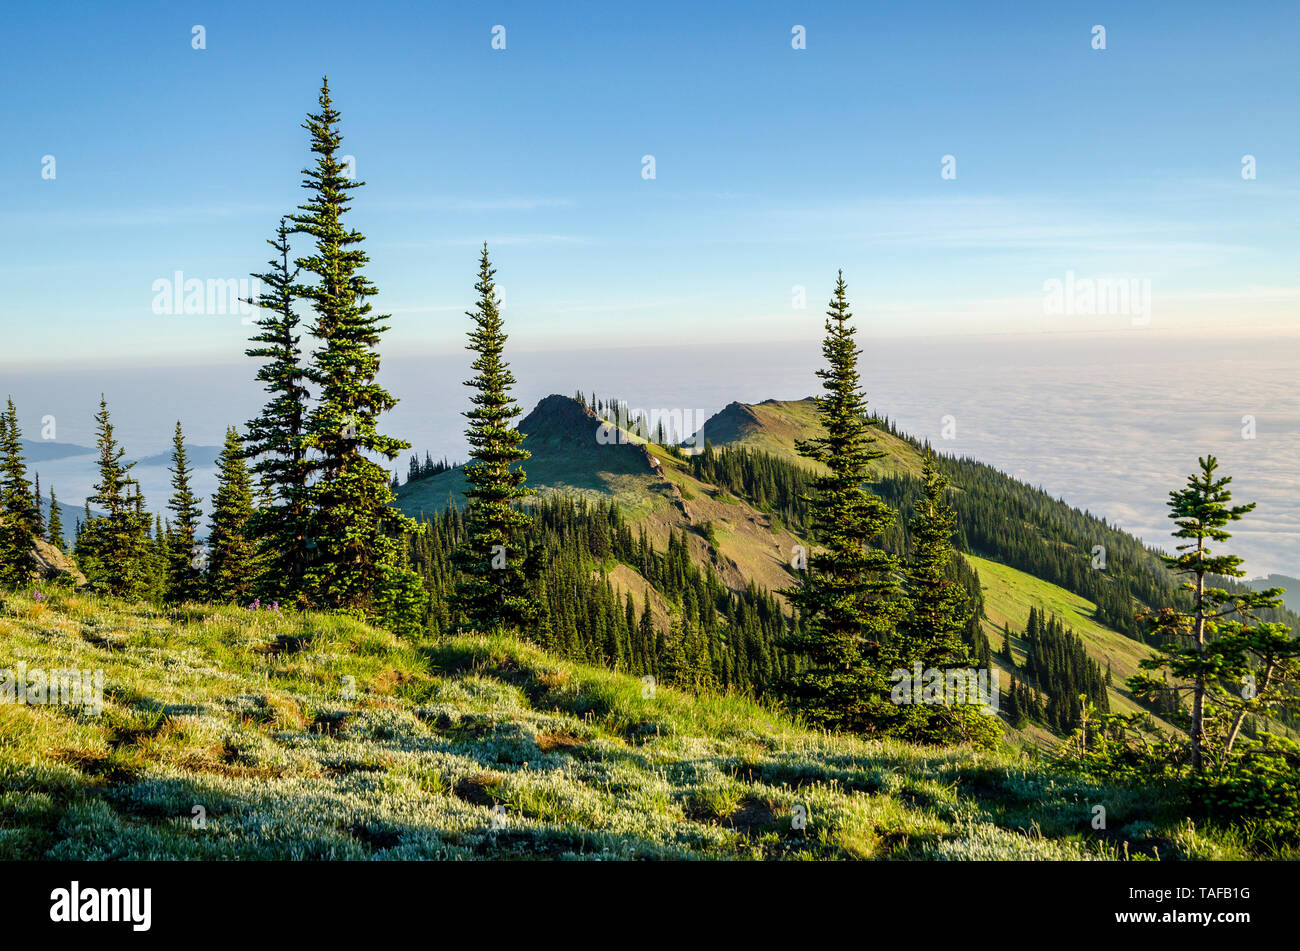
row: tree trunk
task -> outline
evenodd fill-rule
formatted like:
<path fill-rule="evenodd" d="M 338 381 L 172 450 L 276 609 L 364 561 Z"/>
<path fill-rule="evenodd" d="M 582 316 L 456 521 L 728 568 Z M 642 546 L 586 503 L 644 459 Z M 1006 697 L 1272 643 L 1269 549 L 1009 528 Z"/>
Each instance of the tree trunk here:
<path fill-rule="evenodd" d="M 1205 678 L 1203 672 L 1198 670 L 1194 685 L 1192 719 L 1191 752 L 1191 765 L 1194 772 L 1198 774 L 1203 773 L 1204 715 L 1204 697 L 1206 690 Z M 1196 593 L 1194 629 L 1196 650 L 1203 661 L 1206 647 L 1205 636 L 1206 613 L 1204 603 L 1205 578 L 1204 561 L 1204 540 L 1202 536 L 1197 542 L 1198 566 L 1196 579 Z"/>

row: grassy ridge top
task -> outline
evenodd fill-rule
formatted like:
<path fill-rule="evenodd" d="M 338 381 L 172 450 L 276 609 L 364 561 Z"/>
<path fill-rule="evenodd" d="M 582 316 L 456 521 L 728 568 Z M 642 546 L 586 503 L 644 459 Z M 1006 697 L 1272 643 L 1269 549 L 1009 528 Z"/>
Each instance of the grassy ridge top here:
<path fill-rule="evenodd" d="M 578 497 L 615 498 L 631 516 L 644 515 L 671 504 L 671 489 L 655 471 L 647 444 L 624 433 L 617 439 L 612 432 L 601 442 L 596 435 L 602 424 L 595 414 L 570 397 L 555 395 L 544 398 L 518 425 L 526 436 L 524 447 L 533 455 L 520 466 L 526 471 L 528 486 L 542 492 L 556 492 Z M 458 506 L 464 506 L 467 483 L 462 464 L 436 475 L 404 484 L 397 492 L 397 507 L 414 518 L 423 513 L 431 516 L 445 507 L 452 496 Z"/>
<path fill-rule="evenodd" d="M 555 660 L 531 646 L 508 640 L 467 638 L 410 643 L 346 618 L 195 605 L 167 612 L 78 594 L 53 593 L 44 601 L 9 594 L 0 608 L 1 667 L 103 669 L 106 686 L 102 715 L 56 706 L 0 705 L 0 859 L 216 858 L 275 859 L 549 857 L 686 858 L 1107 858 L 1158 850 L 1162 856 L 1231 857 L 1234 850 L 1190 829 L 1155 791 L 1120 789 L 1041 771 L 1011 754 L 925 749 L 822 735 L 742 698 L 696 697 L 661 687 L 650 697 L 636 678 Z M 1106 803 L 1111 833 L 1091 831 L 1089 803 Z M 791 821 L 801 806 L 809 820 L 802 832 Z M 194 828 L 195 805 L 205 809 L 206 828 Z"/>
<path fill-rule="evenodd" d="M 810 397 L 796 401 L 768 400 L 753 404 L 733 402 L 709 419 L 701 428 L 701 433 L 716 446 L 736 446 L 766 452 L 787 462 L 821 473 L 826 467 L 799 454 L 795 441 L 824 435 L 815 399 Z M 872 432 L 877 441 L 877 448 L 888 454 L 874 465 L 878 476 L 907 474 L 920 477 L 922 462 L 921 453 L 908 442 L 882 429 Z"/>

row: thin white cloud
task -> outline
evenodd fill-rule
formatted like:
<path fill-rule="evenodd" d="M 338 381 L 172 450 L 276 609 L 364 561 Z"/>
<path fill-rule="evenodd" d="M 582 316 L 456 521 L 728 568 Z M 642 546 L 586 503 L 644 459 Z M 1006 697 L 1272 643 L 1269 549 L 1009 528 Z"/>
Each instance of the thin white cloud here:
<path fill-rule="evenodd" d="M 450 196 L 430 196 L 390 200 L 382 199 L 370 203 L 370 207 L 384 210 L 445 211 L 475 213 L 488 212 L 514 212 L 575 207 L 573 199 L 550 197 L 526 197 L 479 198 Z"/>
<path fill-rule="evenodd" d="M 40 228 L 146 227 L 175 224 L 203 224 L 223 220 L 283 214 L 286 210 L 278 206 L 234 203 L 176 206 L 135 209 L 107 209 L 95 211 L 42 212 L 30 211 L 0 213 L 0 225 L 9 224 Z"/>

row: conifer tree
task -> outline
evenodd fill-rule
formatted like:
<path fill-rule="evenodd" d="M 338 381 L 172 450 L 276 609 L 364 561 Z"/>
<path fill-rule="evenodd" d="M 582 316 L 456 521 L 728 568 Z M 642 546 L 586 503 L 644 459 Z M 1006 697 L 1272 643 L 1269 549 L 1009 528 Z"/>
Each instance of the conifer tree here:
<path fill-rule="evenodd" d="M 903 613 L 899 627 L 899 651 L 903 668 L 912 669 L 918 663 L 923 670 L 970 668 L 974 660 L 963 636 L 973 614 L 963 586 L 950 577 L 954 555 L 952 540 L 957 526 L 955 513 L 946 496 L 949 481 L 939 471 L 931 451 L 923 457 L 922 477 L 923 493 L 914 504 L 914 513 L 909 525 L 913 546 L 903 571 L 905 597 Z M 913 741 L 936 743 L 969 741 L 992 746 L 998 733 L 992 717 L 982 707 L 983 698 L 967 696 L 941 704 L 911 703 L 901 714 L 898 734 Z M 996 689 L 991 663 L 984 661 L 992 689 Z"/>
<path fill-rule="evenodd" d="M 34 533 L 36 538 L 47 541 L 43 513 L 43 499 L 40 486 L 39 473 L 34 473 L 33 479 L 34 523 Z"/>
<path fill-rule="evenodd" d="M 515 379 L 502 355 L 507 337 L 500 317 L 492 268 L 485 243 L 480 256 L 480 269 L 475 288 L 479 295 L 475 311 L 466 312 L 474 321 L 467 348 L 477 355 L 471 366 L 477 374 L 464 384 L 473 388 L 472 409 L 464 413 L 469 422 L 466 432 L 471 458 L 464 470 L 467 482 L 466 541 L 457 553 L 456 566 L 463 572 L 458 580 L 455 601 L 464 628 L 477 631 L 497 631 L 520 626 L 530 618 L 532 603 L 527 593 L 524 571 L 526 532 L 532 520 L 518 505 L 531 493 L 524 485 L 526 476 L 519 464 L 531 455 L 522 445 L 525 434 L 509 425 L 522 412 L 509 393 Z"/>
<path fill-rule="evenodd" d="M 29 582 L 36 568 L 34 545 L 36 534 L 36 515 L 32 501 L 32 488 L 26 477 L 26 467 L 16 409 L 10 397 L 5 413 L 0 418 L 0 588 L 18 588 Z"/>
<path fill-rule="evenodd" d="M 1215 578 L 1244 578 L 1240 556 L 1214 553 L 1209 546 L 1232 538 L 1225 527 L 1255 509 L 1255 503 L 1232 506 L 1231 477 L 1218 477 L 1215 456 L 1199 458 L 1200 471 L 1189 476 L 1183 488 L 1169 493 L 1170 518 L 1177 527 L 1173 537 L 1184 540 L 1175 556 L 1163 556 L 1168 568 L 1187 579 L 1181 586 L 1192 594 L 1188 610 L 1166 609 L 1144 613 L 1140 618 L 1162 637 L 1157 656 L 1140 661 L 1143 672 L 1127 679 L 1134 693 L 1151 699 L 1190 692 L 1190 766 L 1195 775 L 1206 771 L 1210 738 L 1207 724 L 1216 723 L 1219 763 L 1230 755 L 1246 715 L 1273 709 L 1293 710 L 1297 704 L 1295 685 L 1300 675 L 1300 645 L 1283 624 L 1260 622 L 1255 611 L 1281 607 L 1283 588 L 1230 592 L 1210 585 Z"/>
<path fill-rule="evenodd" d="M 807 662 L 786 687 L 792 704 L 812 723 L 842 730 L 869 732 L 885 729 L 898 713 L 890 702 L 890 670 L 897 666 L 897 652 L 891 644 L 897 613 L 897 558 L 874 546 L 878 536 L 893 524 L 894 512 L 865 487 L 872 462 L 886 455 L 875 446 L 857 367 L 858 356 L 842 271 L 828 309 L 822 351 L 828 366 L 817 371 L 826 393 L 817 398 L 818 416 L 826 435 L 796 443 L 800 454 L 825 465 L 829 471 L 816 479 L 810 505 L 817 545 L 801 583 L 787 593 L 800 612 L 801 626 L 784 644 Z"/>
<path fill-rule="evenodd" d="M 166 553 L 166 598 L 178 602 L 199 600 L 203 595 L 204 583 L 199 564 L 200 548 L 198 537 L 202 516 L 201 505 L 191 486 L 192 469 L 189 465 L 181 424 L 178 420 L 174 433 L 171 470 L 172 474 L 171 484 L 173 491 L 167 507 L 173 515 L 165 541 Z"/>
<path fill-rule="evenodd" d="M 154 529 L 151 539 L 150 549 L 151 557 L 151 578 L 148 596 L 151 600 L 161 601 L 166 599 L 168 592 L 168 579 L 170 552 L 167 534 L 160 514 L 154 513 Z"/>
<path fill-rule="evenodd" d="M 50 515 L 47 533 L 51 544 L 61 552 L 65 551 L 67 546 L 64 537 L 64 529 L 60 509 L 53 486 L 50 487 Z"/>
<path fill-rule="evenodd" d="M 649 597 L 649 589 L 648 585 L 643 595 L 643 604 L 639 622 L 638 632 L 642 653 L 647 657 L 646 668 L 649 673 L 658 675 L 658 666 L 655 656 L 656 629 L 651 609 Z"/>
<path fill-rule="evenodd" d="M 208 585 L 214 597 L 222 601 L 242 603 L 253 595 L 258 572 L 256 545 L 250 533 L 252 506 L 251 480 L 245 464 L 243 447 L 236 428 L 230 427 L 227 432 L 223 450 L 218 460 L 219 474 L 217 491 L 212 498 L 213 508 L 209 538 L 209 562 Z"/>
<path fill-rule="evenodd" d="M 914 503 L 914 515 L 909 525 L 913 544 L 903 572 L 906 596 L 905 607 L 899 629 L 904 666 L 920 662 L 923 667 L 965 666 L 971 661 L 961 637 L 969 614 L 965 590 L 948 575 L 953 556 L 952 538 L 956 530 L 956 515 L 945 497 L 949 481 L 939 472 L 932 454 L 927 452 L 923 460 L 922 477 L 924 494 Z"/>
<path fill-rule="evenodd" d="M 397 400 L 375 380 L 380 364 L 377 346 L 387 326 L 368 301 L 378 290 L 361 272 L 369 257 L 360 247 L 365 236 L 343 224 L 351 200 L 348 194 L 365 183 L 353 179 L 340 157 L 339 112 L 333 107 L 326 79 L 319 95 L 319 112 L 310 114 L 304 127 L 310 134 L 317 163 L 302 171 L 309 198 L 291 218 L 294 232 L 309 235 L 315 241 L 313 253 L 295 260 L 296 267 L 317 279 L 314 283 L 294 285 L 293 296 L 310 301 L 316 315 L 311 331 L 322 342 L 313 355 L 308 379 L 318 387 L 318 401 L 308 419 L 304 444 L 317 452 L 312 469 L 318 474 L 311 490 L 312 530 L 306 546 L 312 554 L 305 573 L 305 587 L 319 605 L 374 615 L 374 602 L 387 586 L 409 580 L 409 571 L 400 565 L 405 532 L 418 530 L 414 522 L 394 510 L 387 469 L 373 461 L 367 453 L 392 461 L 410 444 L 379 433 L 377 417 L 395 407 Z"/>
<path fill-rule="evenodd" d="M 1016 680 L 1012 676 L 1008 691 L 1005 712 L 1009 724 L 1017 728 L 1023 724 L 1025 716 L 1021 706 L 1020 692 Z"/>
<path fill-rule="evenodd" d="M 678 618 L 672 618 L 667 632 L 660 630 L 658 640 L 657 651 L 660 675 L 664 682 L 678 686 L 684 686 L 689 682 L 690 666 L 685 650 L 683 624 Z"/>
<path fill-rule="evenodd" d="M 147 594 L 150 584 L 149 518 L 144 513 L 137 482 L 129 473 L 136 463 L 123 463 L 125 451 L 117 442 L 106 401 L 101 394 L 100 411 L 96 414 L 99 479 L 86 503 L 87 518 L 78 541 L 77 557 L 83 572 L 93 587 L 130 600 L 138 600 Z M 102 515 L 90 516 L 92 502 Z"/>
<path fill-rule="evenodd" d="M 259 330 L 246 354 L 265 361 L 256 374 L 269 397 L 258 418 L 249 422 L 243 448 L 253 463 L 250 471 L 259 477 L 270 499 L 255 509 L 252 529 L 265 559 L 267 588 L 262 594 L 286 602 L 302 600 L 310 531 L 312 462 L 308 457 L 305 431 L 309 413 L 308 369 L 303 365 L 298 316 L 294 310 L 295 284 L 300 270 L 290 267 L 290 230 L 282 218 L 273 239 L 266 241 L 275 251 L 267 272 L 256 275 L 265 289 L 256 302 L 262 312 L 257 322 Z"/>

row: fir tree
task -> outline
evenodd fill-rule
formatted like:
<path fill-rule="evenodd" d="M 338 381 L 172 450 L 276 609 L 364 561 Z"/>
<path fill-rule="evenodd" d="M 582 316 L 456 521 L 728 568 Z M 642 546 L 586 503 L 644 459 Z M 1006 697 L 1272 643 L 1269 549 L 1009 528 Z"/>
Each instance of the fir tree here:
<path fill-rule="evenodd" d="M 893 510 L 865 488 L 872 462 L 886 455 L 875 446 L 857 369 L 858 351 L 842 271 L 828 309 L 822 351 L 828 366 L 817 372 L 826 394 L 817 398 L 818 415 L 826 436 L 797 442 L 799 454 L 823 464 L 830 471 L 816 479 L 811 503 L 812 523 L 819 549 L 809 559 L 802 583 L 787 593 L 800 612 L 801 630 L 785 642 L 790 650 L 806 659 L 806 665 L 788 686 L 791 701 L 812 723 L 855 732 L 883 730 L 898 713 L 889 700 L 889 673 L 896 665 L 897 653 L 891 646 L 897 609 L 897 559 L 873 544 L 893 522 Z"/>
<path fill-rule="evenodd" d="M 47 532 L 50 543 L 60 551 L 65 551 L 67 546 L 64 536 L 64 531 L 59 504 L 52 485 L 50 491 L 50 515 Z"/>
<path fill-rule="evenodd" d="M 932 455 L 927 453 L 923 461 L 924 494 L 915 504 L 915 511 L 909 526 L 913 543 L 911 554 L 904 567 L 905 607 L 899 628 L 902 659 L 906 667 L 918 662 L 924 667 L 966 666 L 971 661 L 961 638 L 969 613 L 966 596 L 962 586 L 949 578 L 949 567 L 953 557 L 952 538 L 956 528 L 956 517 L 945 496 L 949 482 L 937 469 Z"/>
<path fill-rule="evenodd" d="M 923 495 L 916 500 L 909 525 L 913 548 L 903 570 L 905 593 L 904 611 L 899 627 L 899 650 L 903 667 L 944 670 L 970 667 L 973 659 L 963 637 L 972 615 L 963 586 L 950 577 L 954 555 L 952 540 L 956 530 L 956 516 L 947 499 L 948 482 L 937 467 L 932 452 L 925 453 L 922 470 Z M 971 741 L 992 746 L 998 734 L 992 717 L 982 708 L 982 698 L 963 696 L 941 704 L 911 702 L 902 713 L 898 734 L 908 739 L 933 743 Z M 991 679 L 995 675 L 989 658 L 980 658 Z M 991 689 L 996 689 L 996 683 L 990 679 Z"/>
<path fill-rule="evenodd" d="M 28 584 L 36 568 L 34 543 L 37 536 L 37 515 L 32 500 L 32 488 L 26 477 L 26 464 L 22 450 L 21 433 L 14 404 L 10 397 L 5 413 L 0 418 L 0 587 L 16 588 Z"/>
<path fill-rule="evenodd" d="M 509 425 L 521 412 L 509 393 L 515 379 L 502 355 L 507 338 L 499 314 L 494 275 L 485 244 L 480 255 L 480 269 L 475 288 L 479 295 L 476 309 L 466 314 L 474 320 L 467 348 L 477 355 L 471 366 L 477 374 L 464 384 L 473 388 L 472 409 L 464 413 L 469 422 L 466 432 L 471 459 L 464 469 L 467 482 L 466 541 L 457 554 L 456 565 L 463 573 L 457 585 L 455 602 L 464 628 L 477 631 L 497 631 L 521 625 L 528 620 L 532 609 L 524 575 L 525 537 L 531 518 L 518 505 L 531 492 L 524 487 L 525 471 L 518 465 L 531 455 L 522 446 L 524 434 Z"/>
<path fill-rule="evenodd" d="M 251 482 L 244 460 L 244 451 L 237 430 L 232 426 L 227 432 L 223 449 L 218 461 L 219 473 L 217 491 L 212 498 L 213 508 L 209 538 L 208 585 L 214 597 L 222 601 L 242 603 L 253 595 L 258 572 L 256 545 L 250 533 L 252 506 Z"/>
<path fill-rule="evenodd" d="M 167 506 L 172 515 L 169 531 L 164 541 L 167 552 L 166 565 L 166 598 L 176 602 L 201 600 L 204 586 L 202 573 L 199 567 L 201 551 L 198 538 L 202 515 L 200 501 L 192 490 L 191 481 L 193 470 L 189 465 L 181 424 L 178 420 L 174 433 L 171 472 L 172 494 Z"/>
<path fill-rule="evenodd" d="M 1189 476 L 1185 487 L 1169 493 L 1170 518 L 1177 527 L 1173 537 L 1184 540 L 1175 556 L 1163 556 L 1168 568 L 1186 579 L 1182 587 L 1192 594 L 1188 610 L 1164 609 L 1141 617 L 1161 638 L 1157 656 L 1140 661 L 1143 672 L 1127 679 L 1132 691 L 1149 699 L 1169 694 L 1190 693 L 1190 767 L 1196 775 L 1205 771 L 1210 737 L 1206 725 L 1214 721 L 1219 733 L 1218 760 L 1230 755 L 1246 716 L 1263 710 L 1295 708 L 1300 647 L 1283 624 L 1260 622 L 1255 611 L 1280 608 L 1283 589 L 1229 592 L 1209 584 L 1216 578 L 1244 578 L 1240 556 L 1214 553 L 1210 547 L 1232 538 L 1225 527 L 1253 510 L 1256 504 L 1232 505 L 1231 477 L 1218 477 L 1215 456 L 1198 459 L 1200 471 Z"/>
<path fill-rule="evenodd" d="M 1023 724 L 1025 716 L 1021 706 L 1021 698 L 1018 686 L 1013 676 L 1010 681 L 1005 710 L 1008 723 L 1017 728 Z"/>
<path fill-rule="evenodd" d="M 655 659 L 656 628 L 649 599 L 649 589 L 648 586 L 643 595 L 643 604 L 638 629 L 638 635 L 642 654 L 645 658 L 645 672 L 658 675 L 658 666 Z"/>
<path fill-rule="evenodd" d="M 305 545 L 312 554 L 305 575 L 305 587 L 319 605 L 373 615 L 375 598 L 385 599 L 384 589 L 390 585 L 405 586 L 410 574 L 401 564 L 402 535 L 417 526 L 394 509 L 387 470 L 366 455 L 371 454 L 392 461 L 410 444 L 379 434 L 376 420 L 398 401 L 374 380 L 379 370 L 378 343 L 387 326 L 368 301 L 378 290 L 361 272 L 369 257 L 360 247 L 365 237 L 342 221 L 350 203 L 349 193 L 365 183 L 352 180 L 340 158 L 339 112 L 333 107 L 326 79 L 319 95 L 320 112 L 309 115 L 304 127 L 310 134 L 317 163 L 302 171 L 309 198 L 291 218 L 294 231 L 314 238 L 314 253 L 297 259 L 294 265 L 317 279 L 315 283 L 293 285 L 293 296 L 310 301 L 316 316 L 311 331 L 322 343 L 313 354 L 308 378 L 319 388 L 318 401 L 307 421 L 304 444 L 317 452 L 313 467 L 318 476 L 309 493 L 313 511 L 311 535 Z"/>
<path fill-rule="evenodd" d="M 136 463 L 123 463 L 125 451 L 117 442 L 106 401 L 101 394 L 100 411 L 96 414 L 99 479 L 86 503 L 87 518 L 78 541 L 77 557 L 83 572 L 93 587 L 129 600 L 137 600 L 145 596 L 150 586 L 149 518 L 143 513 L 143 501 L 138 492 L 138 483 L 129 473 Z M 89 512 L 92 502 L 102 514 L 92 517 Z"/>
<path fill-rule="evenodd" d="M 33 477 L 34 525 L 34 533 L 36 538 L 47 541 L 43 512 L 43 499 L 40 484 L 39 473 L 35 473 Z"/>
<path fill-rule="evenodd" d="M 269 397 L 258 418 L 249 422 L 243 449 L 254 462 L 251 469 L 271 495 L 269 501 L 255 509 L 252 529 L 265 559 L 267 587 L 263 594 L 287 602 L 301 599 L 308 558 L 307 544 L 310 531 L 312 463 L 308 457 L 305 429 L 308 416 L 307 370 L 303 365 L 298 316 L 294 311 L 295 285 L 300 270 L 290 268 L 290 230 L 282 218 L 274 239 L 267 239 L 275 253 L 266 272 L 256 276 L 265 288 L 256 302 L 263 313 L 257 323 L 259 330 L 246 354 L 265 361 L 256 374 Z"/>
<path fill-rule="evenodd" d="M 684 649 L 684 635 L 682 623 L 678 618 L 672 618 L 667 632 L 661 631 L 658 638 L 657 651 L 660 675 L 665 683 L 680 686 L 687 685 L 690 675 L 690 665 Z"/>

